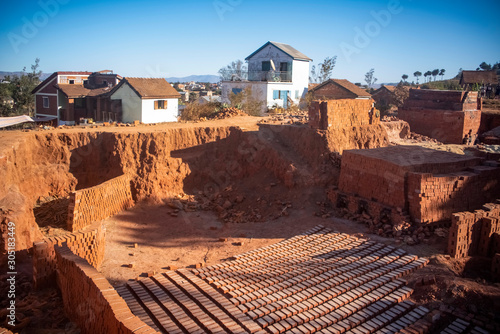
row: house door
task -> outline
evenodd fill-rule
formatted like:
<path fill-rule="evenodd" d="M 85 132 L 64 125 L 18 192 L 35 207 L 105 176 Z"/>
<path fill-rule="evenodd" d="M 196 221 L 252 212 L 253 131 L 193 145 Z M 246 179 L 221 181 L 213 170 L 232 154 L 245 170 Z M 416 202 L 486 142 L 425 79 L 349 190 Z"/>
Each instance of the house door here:
<path fill-rule="evenodd" d="M 286 90 L 282 90 L 280 96 L 281 94 L 281 98 L 283 101 L 283 107 L 284 109 L 288 109 L 288 91 Z"/>

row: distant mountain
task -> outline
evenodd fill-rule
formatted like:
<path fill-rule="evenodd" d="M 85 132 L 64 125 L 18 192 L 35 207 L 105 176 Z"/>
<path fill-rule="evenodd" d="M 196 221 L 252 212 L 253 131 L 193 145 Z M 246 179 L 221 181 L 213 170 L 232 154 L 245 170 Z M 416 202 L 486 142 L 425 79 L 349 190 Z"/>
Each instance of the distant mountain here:
<path fill-rule="evenodd" d="M 216 75 L 189 75 L 191 76 L 181 77 L 170 77 L 165 79 L 170 83 L 181 82 L 189 82 L 193 81 L 196 82 L 202 82 L 206 83 L 207 82 L 212 83 L 216 83 L 220 81 L 220 77 Z"/>
<path fill-rule="evenodd" d="M 2 79 L 6 76 L 20 76 L 24 73 L 20 71 L 14 72 L 12 72 L 0 71 L 0 79 Z M 52 74 L 53 73 L 42 73 L 40 79 L 42 81 L 44 80 Z"/>

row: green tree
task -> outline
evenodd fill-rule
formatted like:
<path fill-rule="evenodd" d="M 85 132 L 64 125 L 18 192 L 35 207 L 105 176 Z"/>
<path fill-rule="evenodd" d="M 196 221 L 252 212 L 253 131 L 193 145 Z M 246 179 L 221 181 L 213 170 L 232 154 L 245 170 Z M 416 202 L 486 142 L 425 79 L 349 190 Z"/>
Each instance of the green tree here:
<path fill-rule="evenodd" d="M 408 75 L 407 74 L 403 74 L 402 77 L 402 78 L 405 83 L 407 78 L 408 80 Z"/>
<path fill-rule="evenodd" d="M 34 116 L 35 102 L 34 96 L 31 91 L 40 83 L 40 77 L 42 72 L 38 70 L 39 66 L 39 58 L 36 58 L 34 65 L 31 65 L 31 72 L 27 73 L 25 68 L 23 68 L 23 73 L 19 76 L 15 76 L 11 78 L 11 96 L 14 102 L 13 110 L 13 114 L 18 115 L 26 114 L 30 116 Z"/>
<path fill-rule="evenodd" d="M 417 85 L 419 84 L 419 78 L 422 74 L 422 72 L 418 71 L 417 71 L 412 74 L 416 77 Z"/>
<path fill-rule="evenodd" d="M 492 68 L 491 64 L 487 64 L 487 63 L 483 61 L 479 66 L 480 69 L 483 70 L 488 71 L 486 70 L 491 70 Z"/>
<path fill-rule="evenodd" d="M 219 69 L 218 73 L 222 81 L 241 80 L 246 79 L 247 77 L 247 67 L 244 62 L 240 60 L 237 60 L 232 62 L 228 65 L 220 69 Z"/>
<path fill-rule="evenodd" d="M 426 71 L 424 74 L 424 76 L 427 80 L 428 75 L 429 77 L 433 74 L 432 73 L 431 71 Z M 430 77 L 429 79 L 426 81 L 430 81 Z"/>
<path fill-rule="evenodd" d="M 446 70 L 445 69 L 441 69 L 439 72 L 440 77 L 441 75 L 441 80 L 445 79 L 444 78 L 444 75 Z"/>
<path fill-rule="evenodd" d="M 368 87 L 368 88 L 372 88 L 372 87 L 375 83 L 377 80 L 378 79 L 374 77 L 374 68 L 371 68 L 365 75 L 365 82 L 367 83 Z"/>
<path fill-rule="evenodd" d="M 13 112 L 13 106 L 11 102 L 12 100 L 12 87 L 11 80 L 10 76 L 6 76 L 3 81 L 3 82 L 0 83 L 0 116 L 4 116 L 5 117 L 10 116 Z"/>
<path fill-rule="evenodd" d="M 434 69 L 431 73 L 434 78 L 434 82 L 436 79 L 436 77 L 439 73 L 439 69 Z"/>
<path fill-rule="evenodd" d="M 318 64 L 318 68 L 317 69 L 315 65 L 313 65 L 310 73 L 309 81 L 312 83 L 321 83 L 329 79 L 330 79 L 334 66 L 335 68 L 337 56 L 332 56 L 334 57 L 326 57 L 323 62 Z"/>

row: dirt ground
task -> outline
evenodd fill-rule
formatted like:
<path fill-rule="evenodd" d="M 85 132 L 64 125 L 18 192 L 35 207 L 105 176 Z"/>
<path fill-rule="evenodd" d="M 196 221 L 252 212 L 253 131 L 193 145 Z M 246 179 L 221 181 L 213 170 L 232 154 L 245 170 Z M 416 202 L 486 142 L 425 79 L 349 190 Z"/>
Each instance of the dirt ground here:
<path fill-rule="evenodd" d="M 490 259 L 468 259 L 454 260 L 445 255 L 447 235 L 434 233 L 422 243 L 412 246 L 391 238 L 385 238 L 370 233 L 365 225 L 340 218 L 340 214 L 327 202 L 325 187 L 311 186 L 286 187 L 270 175 L 255 175 L 247 180 L 238 180 L 231 184 L 233 196 L 239 195 L 237 209 L 253 213 L 251 217 L 262 216 L 261 222 L 225 223 L 214 207 L 192 210 L 179 209 L 165 201 L 145 201 L 104 221 L 106 229 L 106 243 L 105 258 L 100 271 L 115 287 L 155 272 L 160 272 L 175 268 L 191 268 L 198 264 L 206 266 L 223 262 L 236 255 L 277 242 L 301 233 L 319 224 L 337 231 L 373 240 L 405 249 L 409 253 L 429 258 L 430 264 L 406 278 L 410 287 L 414 288 L 413 301 L 431 308 L 455 314 L 457 310 L 468 316 L 483 315 L 482 322 L 500 323 L 500 283 L 494 283 L 489 280 Z M 159 132 L 174 128 L 191 128 L 203 126 L 236 126 L 248 131 L 258 130 L 258 124 L 263 118 L 241 116 L 233 118 L 195 123 L 171 123 L 152 126 L 142 125 L 135 127 L 114 127 L 55 129 L 50 132 L 106 132 L 135 133 Z M 54 308 L 52 312 L 59 322 L 50 333 L 69 333 L 78 330 L 64 318 L 58 319 L 56 315 L 61 313 L 60 295 L 55 290 L 42 292 L 39 296 L 30 292 L 23 300 L 35 300 L 39 306 L 47 299 Z M 445 145 L 408 139 L 397 143 L 406 145 L 411 144 L 463 154 L 469 154 L 469 150 L 460 145 Z M 19 131 L 0 131 L 0 154 L 3 148 L 14 146 L 26 133 Z M 38 307 L 26 312 L 35 321 L 42 321 L 45 315 L 36 316 Z M 28 281 L 30 273 L 28 269 L 26 275 Z"/>

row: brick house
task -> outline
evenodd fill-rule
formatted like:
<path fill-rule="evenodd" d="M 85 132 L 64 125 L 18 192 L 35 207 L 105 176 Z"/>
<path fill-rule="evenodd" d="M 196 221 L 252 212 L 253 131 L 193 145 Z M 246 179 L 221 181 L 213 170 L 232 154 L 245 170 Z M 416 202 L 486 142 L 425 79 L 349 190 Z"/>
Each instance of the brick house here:
<path fill-rule="evenodd" d="M 472 91 L 456 91 L 436 90 L 410 89 L 409 97 L 402 106 L 398 110 L 398 117 L 402 120 L 408 122 L 412 131 L 438 140 L 444 143 L 451 144 L 461 144 L 469 139 L 473 142 L 477 136 L 481 119 L 481 100 L 478 96 L 478 92 Z"/>
<path fill-rule="evenodd" d="M 476 86 L 480 88 L 481 96 L 485 96 L 489 98 L 493 98 L 498 90 L 499 81 L 496 69 L 490 71 L 462 71 L 459 83 L 464 90 L 471 90 Z"/>
<path fill-rule="evenodd" d="M 140 78 L 126 77 L 108 94 L 111 103 L 118 103 L 121 107 L 122 122 L 132 122 L 136 120 L 146 123 L 175 122 L 179 114 L 178 109 L 178 100 L 181 95 L 164 78 Z"/>
<path fill-rule="evenodd" d="M 394 99 L 393 95 L 396 88 L 395 86 L 387 85 L 383 85 L 372 94 L 371 95 L 373 99 L 374 99 L 376 103 L 383 105 L 387 105 L 391 104 Z"/>
<path fill-rule="evenodd" d="M 116 105 L 111 105 L 106 95 L 121 79 L 121 77 L 107 70 L 97 72 L 73 72 L 67 71 L 55 72 L 36 87 L 32 92 L 35 96 L 35 116 L 40 117 L 56 117 L 58 124 L 67 124 L 72 125 L 79 121 L 80 118 L 92 118 L 95 120 L 119 120 L 120 116 L 120 112 Z"/>
<path fill-rule="evenodd" d="M 274 106 L 285 108 L 289 107 L 291 103 L 298 104 L 308 91 L 309 71 L 309 63 L 311 59 L 291 46 L 286 44 L 275 42 L 267 42 L 245 59 L 248 63 L 248 71 L 239 76 L 235 73 L 227 80 L 223 80 L 221 86 L 221 93 L 223 102 L 229 102 L 229 96 L 231 92 L 237 94 L 249 86 L 252 91 L 252 96 L 264 103 L 263 111 Z"/>
<path fill-rule="evenodd" d="M 312 88 L 310 91 L 313 96 L 314 100 L 322 100 L 345 99 L 370 99 L 371 95 L 363 89 L 357 86 L 345 79 L 330 79 Z"/>

